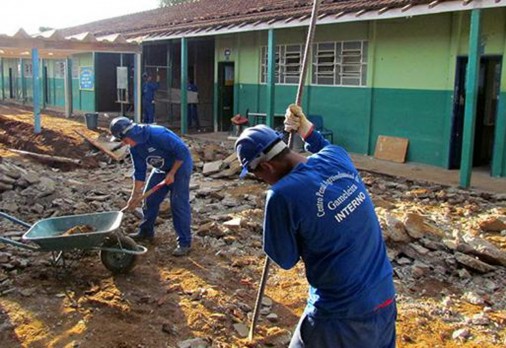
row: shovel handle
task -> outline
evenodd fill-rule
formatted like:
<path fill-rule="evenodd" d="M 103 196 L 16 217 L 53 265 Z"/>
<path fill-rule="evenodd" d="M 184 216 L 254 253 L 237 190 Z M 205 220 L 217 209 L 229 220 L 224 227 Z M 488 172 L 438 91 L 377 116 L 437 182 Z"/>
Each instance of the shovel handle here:
<path fill-rule="evenodd" d="M 139 201 L 140 202 L 144 200 L 157 191 L 164 186 L 165 186 L 165 180 L 162 180 L 162 181 L 147 191 L 143 193 L 143 195 L 138 199 Z M 124 212 L 128 209 L 125 206 L 124 208 L 119 211 Z"/>

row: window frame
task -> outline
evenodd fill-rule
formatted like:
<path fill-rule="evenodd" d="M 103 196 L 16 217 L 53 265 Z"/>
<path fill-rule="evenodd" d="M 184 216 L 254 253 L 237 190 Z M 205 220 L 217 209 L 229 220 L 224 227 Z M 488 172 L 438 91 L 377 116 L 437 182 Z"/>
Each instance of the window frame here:
<path fill-rule="evenodd" d="M 347 40 L 345 41 L 327 41 L 314 43 L 312 47 L 312 62 L 311 85 L 324 86 L 361 87 L 367 87 L 368 49 L 368 40 Z M 319 64 L 319 56 L 320 51 L 327 55 L 322 58 L 331 58 L 333 55 L 333 61 Z M 321 67 L 332 67 L 332 69 L 325 71 L 320 74 L 318 73 Z M 333 45 L 333 50 L 320 48 L 320 47 L 326 45 Z M 357 44 L 361 46 L 358 48 L 349 47 Z M 322 79 L 327 79 L 328 83 L 323 83 Z M 357 83 L 346 83 L 345 80 L 349 82 L 354 81 Z M 358 58 L 358 62 L 353 60 Z"/>

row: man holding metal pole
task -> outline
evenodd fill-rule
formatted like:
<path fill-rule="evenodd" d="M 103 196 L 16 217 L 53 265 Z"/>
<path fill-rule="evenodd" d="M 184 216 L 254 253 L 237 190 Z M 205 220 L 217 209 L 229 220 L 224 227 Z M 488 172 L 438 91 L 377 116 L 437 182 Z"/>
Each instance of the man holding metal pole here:
<path fill-rule="evenodd" d="M 396 309 L 392 267 L 388 259 L 379 223 L 371 200 L 357 170 L 344 149 L 329 144 L 305 117 L 300 106 L 292 105 L 287 109 L 285 120 L 285 131 L 297 131 L 306 143 L 306 149 L 314 154 L 307 158 L 298 153 L 291 151 L 276 132 L 264 125 L 247 128 L 235 143 L 236 153 L 243 168 L 242 177 L 248 172 L 272 185 L 267 194 L 264 224 L 264 250 L 271 259 L 284 269 L 291 269 L 301 258 L 305 263 L 307 279 L 310 285 L 308 303 L 290 343 L 290 348 L 308 347 L 333 348 L 395 347 L 395 331 Z"/>

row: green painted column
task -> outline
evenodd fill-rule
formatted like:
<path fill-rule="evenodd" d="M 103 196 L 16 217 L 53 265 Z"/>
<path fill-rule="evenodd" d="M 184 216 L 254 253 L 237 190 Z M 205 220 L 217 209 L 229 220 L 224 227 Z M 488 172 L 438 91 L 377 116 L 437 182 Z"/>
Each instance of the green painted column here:
<path fill-rule="evenodd" d="M 33 97 L 33 101 L 34 123 L 34 130 L 35 134 L 41 133 L 41 123 L 40 96 L 40 81 L 39 70 L 40 72 L 39 65 L 39 51 L 35 47 L 32 51 L 32 65 Z M 22 70 L 24 69 L 22 66 Z"/>
<path fill-rule="evenodd" d="M 187 112 L 188 108 L 187 101 L 187 95 L 188 73 L 188 47 L 187 38 L 183 37 L 181 40 L 181 133 L 186 135 L 188 131 L 187 118 Z"/>
<path fill-rule="evenodd" d="M 98 111 L 98 96 L 100 92 L 100 89 L 98 88 L 97 79 L 97 54 L 98 53 L 94 52 L 92 53 L 93 69 L 94 91 L 94 110 L 92 111 Z"/>
<path fill-rule="evenodd" d="M 234 70 L 234 86 L 233 91 L 234 95 L 233 106 L 233 114 L 234 116 L 240 113 L 240 94 L 239 96 L 240 91 L 239 86 L 240 88 L 240 68 L 241 64 L 240 63 L 241 41 L 241 34 L 237 32 L 236 37 L 236 50 Z"/>
<path fill-rule="evenodd" d="M 167 42 L 166 51 L 166 63 L 167 67 L 166 80 L 166 85 L 167 95 L 170 99 L 173 80 L 172 58 L 172 41 Z M 168 120 L 169 124 L 173 123 L 174 117 L 172 108 L 172 104 L 171 101 L 168 105 L 170 109 L 169 115 L 168 116 Z"/>
<path fill-rule="evenodd" d="M 491 166 L 491 175 L 494 177 L 506 176 L 506 103 L 506 94 L 502 91 L 500 94 L 496 116 L 495 133 L 494 137 L 493 154 Z M 505 90 L 506 76 L 506 35 L 503 45 L 503 52 L 501 70 L 501 90 Z"/>
<path fill-rule="evenodd" d="M 267 108 L 266 113 L 267 117 L 266 122 L 269 127 L 273 127 L 274 123 L 274 114 L 275 92 L 275 70 L 276 66 L 275 57 L 275 36 L 274 29 L 269 29 L 268 34 L 268 56 L 267 79 Z"/>
<path fill-rule="evenodd" d="M 219 131 L 218 116 L 218 112 L 219 107 L 218 106 L 219 102 L 218 97 L 219 93 L 218 82 L 217 68 L 215 65 L 215 78 L 213 86 L 213 129 L 214 133 Z"/>
<path fill-rule="evenodd" d="M 1 96 L 2 100 L 5 100 L 5 88 L 4 69 L 4 58 L 0 57 L 0 80 L 1 92 Z"/>
<path fill-rule="evenodd" d="M 72 113 L 73 108 L 72 103 L 72 65 L 71 59 L 67 57 L 65 61 L 64 82 L 65 105 L 65 115 L 66 117 L 70 117 Z"/>
<path fill-rule="evenodd" d="M 480 58 L 480 43 L 481 21 L 481 9 L 473 9 L 471 13 L 471 21 L 469 39 L 469 57 L 466 75 L 466 96 L 464 118 L 462 153 L 460 175 L 460 186 L 466 188 L 470 186 L 471 176 L 473 164 L 473 157 L 475 130 L 477 100 L 478 94 L 478 85 Z"/>

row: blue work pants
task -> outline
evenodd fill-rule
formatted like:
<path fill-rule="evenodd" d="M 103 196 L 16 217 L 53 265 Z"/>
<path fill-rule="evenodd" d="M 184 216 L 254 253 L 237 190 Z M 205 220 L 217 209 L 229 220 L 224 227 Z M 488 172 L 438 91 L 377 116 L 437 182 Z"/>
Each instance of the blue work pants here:
<path fill-rule="evenodd" d="M 155 109 L 154 104 L 150 101 L 143 101 L 142 105 L 143 113 L 143 123 L 148 124 L 154 123 L 154 113 Z"/>
<path fill-rule="evenodd" d="M 369 314 L 356 318 L 315 318 L 306 312 L 302 315 L 288 348 L 395 348 L 396 342 L 396 331 L 395 326 L 397 313 L 395 301 L 394 301 L 386 307 L 380 308 Z"/>
<path fill-rule="evenodd" d="M 154 228 L 156 219 L 158 215 L 160 206 L 167 195 L 170 191 L 170 202 L 174 229 L 176 230 L 178 246 L 187 247 L 191 246 L 192 239 L 191 232 L 191 209 L 189 199 L 189 186 L 192 169 L 191 162 L 190 165 L 184 165 L 177 171 L 174 182 L 168 186 L 164 186 L 147 198 L 143 207 L 143 212 L 144 216 L 140 226 L 140 235 L 150 238 L 154 236 Z M 166 178 L 166 173 L 154 169 L 150 175 L 144 191 L 147 191 Z"/>
<path fill-rule="evenodd" d="M 193 123 L 196 129 L 200 128 L 200 126 L 197 109 L 197 104 L 191 103 L 189 104 L 188 105 L 188 118 L 187 116 L 188 122 L 188 127 L 191 128 Z"/>

